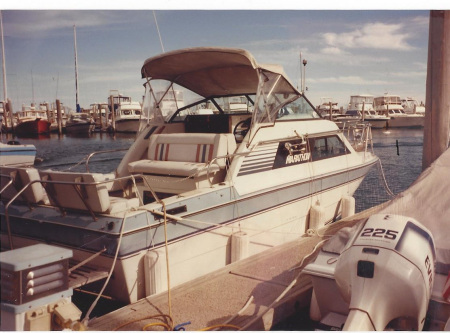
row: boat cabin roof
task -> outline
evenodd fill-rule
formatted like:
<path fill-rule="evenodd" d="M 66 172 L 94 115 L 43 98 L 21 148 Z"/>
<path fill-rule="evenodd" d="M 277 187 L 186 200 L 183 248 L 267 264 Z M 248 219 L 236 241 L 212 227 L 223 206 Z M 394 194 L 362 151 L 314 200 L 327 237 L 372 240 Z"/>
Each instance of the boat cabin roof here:
<path fill-rule="evenodd" d="M 169 52 L 150 58 L 145 61 L 141 71 L 142 77 L 154 80 L 158 79 L 170 81 L 188 89 L 204 97 L 229 95 L 242 95 L 255 93 L 259 82 L 258 70 L 261 70 L 281 74 L 285 82 L 284 89 L 286 89 L 286 93 L 294 93 L 301 94 L 289 82 L 281 66 L 275 65 L 260 65 L 248 51 L 241 49 L 225 48 L 199 47 L 185 49 Z"/>

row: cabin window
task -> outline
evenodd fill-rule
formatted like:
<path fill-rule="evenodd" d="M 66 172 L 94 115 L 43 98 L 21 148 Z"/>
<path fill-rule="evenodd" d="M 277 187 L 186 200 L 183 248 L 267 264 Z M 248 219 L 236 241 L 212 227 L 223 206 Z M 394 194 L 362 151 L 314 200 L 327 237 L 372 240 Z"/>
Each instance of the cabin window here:
<path fill-rule="evenodd" d="M 310 138 L 309 142 L 311 149 L 312 156 L 312 160 L 315 161 L 334 157 L 344 155 L 348 152 L 347 151 L 344 144 L 341 140 L 336 134 L 331 136 L 322 137 L 314 138 Z"/>
<path fill-rule="evenodd" d="M 130 115 L 131 113 L 131 111 L 129 110 L 124 110 L 123 113 L 125 115 Z"/>
<path fill-rule="evenodd" d="M 133 112 L 137 115 L 140 115 L 141 113 L 141 111 L 140 110 L 136 110 Z"/>

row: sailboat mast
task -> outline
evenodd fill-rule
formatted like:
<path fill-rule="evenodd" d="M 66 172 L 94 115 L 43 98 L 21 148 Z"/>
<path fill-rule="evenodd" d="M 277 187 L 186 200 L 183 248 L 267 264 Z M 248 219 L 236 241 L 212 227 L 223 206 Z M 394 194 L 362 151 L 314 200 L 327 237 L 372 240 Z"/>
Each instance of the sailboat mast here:
<path fill-rule="evenodd" d="M 4 101 L 7 101 L 7 95 L 6 76 L 5 56 L 4 47 L 4 43 L 3 26 L 2 15 L 2 11 L 0 11 L 0 19 L 1 39 L 2 55 L 2 59 L 3 79 L 3 85 Z"/>
<path fill-rule="evenodd" d="M 75 79 L 76 97 L 76 112 L 81 112 L 81 110 L 78 99 L 78 72 L 77 53 L 76 34 L 76 27 L 75 25 L 73 26 L 74 32 L 74 45 L 75 63 Z"/>

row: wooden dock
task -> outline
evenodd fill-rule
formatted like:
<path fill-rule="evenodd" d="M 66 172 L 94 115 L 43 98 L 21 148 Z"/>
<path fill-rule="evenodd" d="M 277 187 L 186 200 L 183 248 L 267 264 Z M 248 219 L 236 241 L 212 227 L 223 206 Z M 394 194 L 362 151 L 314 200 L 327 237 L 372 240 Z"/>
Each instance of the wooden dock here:
<path fill-rule="evenodd" d="M 300 270 L 295 268 L 304 260 L 303 266 L 315 257 L 311 254 L 317 244 L 343 227 L 351 227 L 361 219 L 369 216 L 382 207 L 378 206 L 352 217 L 327 226 L 319 231 L 319 235 L 305 236 L 293 241 L 231 264 L 221 269 L 209 274 L 175 287 L 171 288 L 171 315 L 174 326 L 190 322 L 183 327 L 187 330 L 200 330 L 224 324 L 231 325 L 223 329 L 266 330 L 290 316 L 298 309 L 307 307 L 310 301 L 312 286 L 310 278 L 304 274 L 299 276 Z M 159 315 L 169 315 L 168 296 L 165 292 L 138 301 L 101 317 L 90 319 L 88 330 L 107 331 L 116 330 L 137 331 L 156 322 L 168 323 L 166 318 L 150 318 Z M 274 303 L 292 282 L 292 287 L 278 302 Z M 151 329 L 163 329 L 165 328 L 152 325 Z"/>

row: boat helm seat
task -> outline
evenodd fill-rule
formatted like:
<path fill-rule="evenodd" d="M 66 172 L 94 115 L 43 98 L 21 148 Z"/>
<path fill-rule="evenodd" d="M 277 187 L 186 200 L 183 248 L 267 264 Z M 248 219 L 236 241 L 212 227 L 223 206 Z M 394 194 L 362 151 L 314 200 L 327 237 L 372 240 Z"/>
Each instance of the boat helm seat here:
<path fill-rule="evenodd" d="M 1 197 L 3 201 L 9 201 L 25 186 L 33 181 L 39 180 L 41 179 L 37 169 L 30 167 L 0 167 L 1 179 Z M 37 182 L 27 187 L 25 190 L 16 200 L 32 204 L 48 204 L 49 202 L 46 192 L 41 183 Z M 8 185 L 8 184 L 12 178 L 12 183 Z"/>
<path fill-rule="evenodd" d="M 49 170 L 40 170 L 41 180 L 53 182 L 44 184 L 47 191 L 49 198 L 51 204 L 61 208 L 83 210 L 87 210 L 96 213 L 105 213 L 112 214 L 139 207 L 140 203 L 138 198 L 131 198 L 113 197 L 109 195 L 108 190 L 109 186 L 107 182 L 98 184 L 84 184 L 87 183 L 94 183 L 106 181 L 105 175 L 98 173 L 86 173 L 64 172 Z"/>
<path fill-rule="evenodd" d="M 147 159 L 128 163 L 128 171 L 133 174 L 145 174 L 147 181 L 154 190 L 169 193 L 179 193 L 205 186 L 208 186 L 209 182 L 214 183 L 223 181 L 225 174 L 225 169 L 228 162 L 227 155 L 233 154 L 236 148 L 235 137 L 231 134 L 199 133 L 176 133 L 172 134 L 155 134 L 151 136 L 149 144 Z"/>

